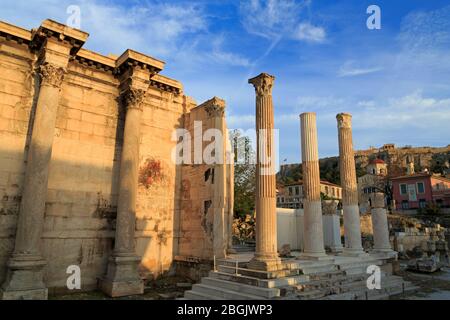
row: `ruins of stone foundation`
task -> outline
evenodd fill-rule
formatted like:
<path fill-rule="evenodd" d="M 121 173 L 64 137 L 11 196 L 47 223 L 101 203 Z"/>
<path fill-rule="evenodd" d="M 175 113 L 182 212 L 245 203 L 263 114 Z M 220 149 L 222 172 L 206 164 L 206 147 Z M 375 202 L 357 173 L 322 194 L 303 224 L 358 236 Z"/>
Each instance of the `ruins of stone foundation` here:
<path fill-rule="evenodd" d="M 264 143 L 257 143 L 256 252 L 235 252 L 232 247 L 233 199 L 233 165 L 226 161 L 209 164 L 201 159 L 191 163 L 173 163 L 172 152 L 179 142 L 188 142 L 195 132 L 211 129 L 226 133 L 225 102 L 217 96 L 200 105 L 184 94 L 181 82 L 161 75 L 165 62 L 128 49 L 119 57 L 106 56 L 84 49 L 89 34 L 47 19 L 36 30 L 27 30 L 0 21 L 0 135 L 2 143 L 0 153 L 0 278 L 2 299 L 47 299 L 48 293 L 66 292 L 67 267 L 74 265 L 81 266 L 83 291 L 101 290 L 112 297 L 143 294 L 144 282 L 170 271 L 202 278 L 184 297 L 191 299 L 381 299 L 415 288 L 392 272 L 396 254 L 390 247 L 386 211 L 382 197 L 374 204 L 374 250 L 365 253 L 362 246 L 350 114 L 337 115 L 342 182 L 345 243 L 337 235 L 339 219 L 324 218 L 320 198 L 316 117 L 314 113 L 301 114 L 301 139 L 305 194 L 303 229 L 303 253 L 282 256 L 278 253 L 275 173 L 270 162 L 260 161 L 272 156 L 274 120 L 272 94 L 275 77 L 265 73 L 249 80 L 256 92 L 256 126 L 258 139 L 264 139 Z M 380 267 L 382 289 L 369 290 L 367 286 L 367 266 Z M 333 236 L 324 235 L 323 218 L 331 221 Z M 232 156 L 225 138 L 216 148 L 221 148 L 228 159 Z M 173 138 L 174 129 L 184 129 L 184 136 Z M 334 250 L 330 253 L 325 252 L 325 240 Z M 198 160 L 196 152 L 192 149 L 188 158 Z M 201 151 L 209 144 L 200 139 Z"/>

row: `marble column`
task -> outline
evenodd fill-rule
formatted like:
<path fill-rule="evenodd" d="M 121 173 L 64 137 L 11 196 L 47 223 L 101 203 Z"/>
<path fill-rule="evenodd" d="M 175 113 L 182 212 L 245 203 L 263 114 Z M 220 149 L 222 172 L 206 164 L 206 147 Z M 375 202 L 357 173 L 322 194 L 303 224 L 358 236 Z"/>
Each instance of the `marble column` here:
<path fill-rule="evenodd" d="M 236 251 L 233 247 L 233 234 L 234 212 L 234 155 L 229 136 L 227 131 L 227 137 L 226 141 L 227 145 L 227 173 L 228 181 L 227 179 L 228 195 L 228 230 L 227 249 L 227 253 L 236 253 Z"/>
<path fill-rule="evenodd" d="M 47 289 L 43 281 L 43 269 L 46 264 L 41 252 L 41 237 L 43 229 L 48 182 L 49 166 L 51 158 L 56 118 L 60 97 L 60 92 L 66 69 L 50 63 L 44 63 L 39 68 L 41 83 L 34 121 L 32 134 L 27 157 L 27 163 L 24 182 L 24 186 L 18 219 L 14 251 L 7 265 L 8 269 L 6 279 L 2 287 L 2 299 L 47 299 Z"/>
<path fill-rule="evenodd" d="M 360 220 L 360 216 L 358 202 L 358 197 L 356 173 L 352 137 L 352 132 L 351 115 L 347 113 L 342 113 L 337 115 L 339 143 L 339 154 L 340 172 L 342 192 L 342 200 L 344 215 L 344 228 L 345 244 L 344 255 L 358 256 L 365 255 L 362 245 Z"/>
<path fill-rule="evenodd" d="M 324 248 L 322 210 L 320 188 L 320 177 L 318 151 L 318 145 L 316 121 L 316 113 L 309 112 L 300 115 L 301 133 L 302 166 L 303 172 L 304 215 L 303 232 L 304 251 L 301 257 L 316 259 L 320 259 L 327 257 Z"/>
<path fill-rule="evenodd" d="M 389 239 L 389 231 L 388 224 L 387 215 L 385 207 L 385 197 L 383 193 L 375 193 L 372 202 L 372 207 L 371 212 L 373 231 L 374 242 L 373 253 L 394 254 L 394 252 L 391 247 Z"/>
<path fill-rule="evenodd" d="M 228 222 L 228 217 L 226 214 L 226 208 L 228 196 L 227 191 L 226 166 L 226 149 L 224 144 L 226 131 L 225 120 L 225 101 L 216 97 L 208 101 L 204 105 L 207 113 L 212 123 L 211 127 L 217 130 L 214 140 L 215 145 L 214 162 L 213 206 L 214 215 L 213 222 L 213 253 L 216 258 L 224 258 L 227 252 Z"/>
<path fill-rule="evenodd" d="M 254 86 L 256 94 L 256 125 L 257 147 L 256 182 L 256 250 L 255 255 L 248 265 L 248 268 L 267 271 L 277 270 L 280 265 L 280 261 L 277 250 L 276 181 L 274 168 L 275 164 L 274 139 L 274 117 L 272 97 L 272 89 L 275 77 L 264 73 L 248 81 Z"/>
<path fill-rule="evenodd" d="M 139 153 L 140 137 L 140 126 L 146 90 L 130 88 L 124 94 L 124 100 L 127 108 L 125 122 L 123 144 L 121 158 L 119 184 L 119 190 L 114 252 L 110 258 L 106 276 L 101 282 L 101 289 L 106 293 L 112 297 L 117 297 L 131 295 L 142 294 L 144 289 L 143 284 L 138 271 L 138 266 L 141 259 L 135 251 L 136 200 L 138 189 Z"/>

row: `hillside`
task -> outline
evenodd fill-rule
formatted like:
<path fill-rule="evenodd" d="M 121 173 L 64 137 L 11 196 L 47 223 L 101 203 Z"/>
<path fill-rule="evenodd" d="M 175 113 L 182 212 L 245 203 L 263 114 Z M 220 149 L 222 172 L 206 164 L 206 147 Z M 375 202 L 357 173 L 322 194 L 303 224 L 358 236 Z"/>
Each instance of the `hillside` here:
<path fill-rule="evenodd" d="M 387 144 L 379 148 L 373 148 L 355 151 L 355 161 L 357 169 L 357 176 L 365 175 L 365 168 L 372 159 L 379 158 L 384 160 L 387 164 L 390 175 L 400 175 L 405 174 L 407 165 L 411 160 L 415 165 L 415 171 L 419 172 L 427 168 L 431 172 L 442 173 L 449 168 L 450 158 L 450 145 L 441 148 L 431 147 L 412 147 L 408 146 L 397 148 L 392 144 Z M 319 160 L 320 167 L 321 179 L 337 184 L 340 184 L 339 167 L 339 157 L 327 157 Z M 301 179 L 301 164 L 289 164 L 280 166 L 280 171 L 277 175 L 277 180 L 283 183 L 287 183 Z"/>

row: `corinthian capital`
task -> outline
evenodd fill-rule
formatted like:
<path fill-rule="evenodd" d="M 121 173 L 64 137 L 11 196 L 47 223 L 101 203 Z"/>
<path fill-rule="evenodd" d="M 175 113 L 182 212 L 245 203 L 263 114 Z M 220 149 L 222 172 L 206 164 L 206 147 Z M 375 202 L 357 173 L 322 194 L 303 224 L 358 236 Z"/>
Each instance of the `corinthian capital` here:
<path fill-rule="evenodd" d="M 39 66 L 39 73 L 42 81 L 42 85 L 53 86 L 51 87 L 60 88 L 61 86 L 66 72 L 64 68 L 56 66 L 52 64 L 48 63 L 45 63 Z"/>
<path fill-rule="evenodd" d="M 352 128 L 352 126 L 351 122 L 352 118 L 351 114 L 345 113 L 341 113 L 336 116 L 338 124 L 338 128 Z"/>
<path fill-rule="evenodd" d="M 256 94 L 259 96 L 264 96 L 271 95 L 272 93 L 272 88 L 274 83 L 275 77 L 266 73 L 261 73 L 261 74 L 254 78 L 248 80 L 250 81 L 247 81 L 255 87 Z"/>
<path fill-rule="evenodd" d="M 225 112 L 225 101 L 219 98 L 215 97 L 214 97 L 203 104 L 204 107 L 209 117 L 223 117 Z"/>
<path fill-rule="evenodd" d="M 146 95 L 146 91 L 141 89 L 128 89 L 124 95 L 124 100 L 128 109 L 136 109 L 143 110 L 143 106 Z"/>

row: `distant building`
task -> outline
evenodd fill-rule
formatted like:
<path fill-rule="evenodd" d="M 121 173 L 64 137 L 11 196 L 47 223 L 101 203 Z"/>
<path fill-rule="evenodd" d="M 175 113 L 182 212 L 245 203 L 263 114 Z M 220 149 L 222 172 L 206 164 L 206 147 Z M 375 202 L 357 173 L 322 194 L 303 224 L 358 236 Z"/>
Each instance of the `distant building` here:
<path fill-rule="evenodd" d="M 299 181 L 284 185 L 279 185 L 277 189 L 277 208 L 287 208 L 298 209 L 303 208 L 303 181 Z M 321 192 L 326 196 L 331 199 L 342 200 L 342 188 L 338 185 L 331 183 L 327 181 L 321 181 Z"/>
<path fill-rule="evenodd" d="M 365 213 L 369 212 L 372 204 L 373 198 L 375 192 L 384 192 L 385 177 L 387 174 L 387 164 L 381 159 L 377 158 L 369 162 L 369 163 L 366 167 L 366 174 L 358 178 L 358 198 L 360 210 L 361 213 Z"/>
<path fill-rule="evenodd" d="M 427 172 L 415 173 L 408 175 L 396 177 L 391 179 L 393 187 L 393 195 L 397 210 L 406 210 L 424 208 L 428 204 L 435 204 L 444 207 L 450 207 L 450 179 L 443 177 L 434 175 Z"/>

